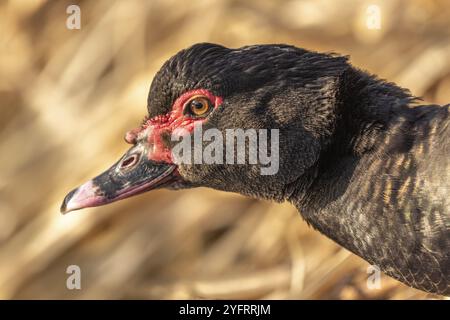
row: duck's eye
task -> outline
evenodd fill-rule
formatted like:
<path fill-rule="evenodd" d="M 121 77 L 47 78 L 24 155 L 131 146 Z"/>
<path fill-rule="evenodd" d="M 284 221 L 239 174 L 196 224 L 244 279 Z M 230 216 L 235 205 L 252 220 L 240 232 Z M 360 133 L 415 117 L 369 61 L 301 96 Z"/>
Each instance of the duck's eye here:
<path fill-rule="evenodd" d="M 197 96 L 192 98 L 188 101 L 187 106 L 187 110 L 191 115 L 198 116 L 206 116 L 211 109 L 211 104 L 208 98 L 203 96 Z"/>

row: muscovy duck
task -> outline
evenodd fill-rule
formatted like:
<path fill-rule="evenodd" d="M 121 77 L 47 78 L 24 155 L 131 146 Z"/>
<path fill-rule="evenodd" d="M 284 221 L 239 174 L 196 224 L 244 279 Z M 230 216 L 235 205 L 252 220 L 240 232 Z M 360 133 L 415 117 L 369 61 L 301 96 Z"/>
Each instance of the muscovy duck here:
<path fill-rule="evenodd" d="M 413 287 L 432 293 L 450 295 L 450 213 L 449 209 L 450 165 L 450 106 L 412 105 L 417 101 L 408 91 L 353 67 L 346 57 L 333 54 L 318 53 L 287 45 L 257 45 L 231 49 L 216 44 L 200 43 L 179 52 L 165 63 L 153 79 L 148 98 L 148 116 L 140 127 L 127 133 L 124 140 L 133 145 L 119 161 L 106 171 L 68 194 L 62 204 L 61 211 L 66 212 L 86 207 L 102 205 L 160 187 L 176 189 L 203 186 L 276 201 L 288 201 L 295 205 L 307 223 L 339 244 L 378 267 L 387 274 Z M 216 128 L 222 132 L 229 128 L 279 128 L 279 168 L 275 175 L 262 175 L 255 164 L 203 164 L 175 163 L 171 152 L 175 142 L 169 137 L 179 128 L 189 135 L 198 122 L 205 128 Z"/>

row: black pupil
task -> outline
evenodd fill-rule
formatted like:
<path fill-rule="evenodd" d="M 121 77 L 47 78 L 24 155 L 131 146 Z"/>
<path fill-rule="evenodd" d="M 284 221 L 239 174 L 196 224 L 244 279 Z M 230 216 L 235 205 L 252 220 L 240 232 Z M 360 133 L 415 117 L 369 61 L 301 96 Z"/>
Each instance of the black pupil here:
<path fill-rule="evenodd" d="M 204 103 L 198 100 L 194 100 L 193 99 L 192 104 L 195 109 L 202 109 L 204 107 Z"/>

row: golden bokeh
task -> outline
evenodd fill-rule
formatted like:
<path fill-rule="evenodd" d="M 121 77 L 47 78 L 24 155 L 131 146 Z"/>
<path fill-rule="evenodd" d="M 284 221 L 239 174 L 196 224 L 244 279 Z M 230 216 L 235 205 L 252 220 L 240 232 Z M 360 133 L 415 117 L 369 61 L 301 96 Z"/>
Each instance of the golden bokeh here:
<path fill-rule="evenodd" d="M 368 264 L 310 228 L 292 206 L 249 199 L 238 195 L 203 189 L 173 192 L 164 190 L 155 191 L 106 206 L 60 215 L 58 206 L 68 191 L 108 167 L 128 148 L 123 140 L 124 132 L 138 125 L 146 113 L 146 98 L 152 78 L 164 61 L 179 50 L 197 42 L 213 42 L 232 47 L 264 43 L 286 43 L 318 51 L 335 51 L 350 56 L 353 64 L 408 88 L 429 103 L 450 103 L 450 5 L 448 1 L 404 0 L 369 1 L 353 0 L 265 0 L 183 1 L 179 0 L 81 1 L 10 0 L 0 2 L 0 298 L 66 299 L 117 298 L 161 299 L 189 298 L 326 299 L 408 299 L 439 298 L 408 287 L 384 275 L 380 289 L 369 290 L 366 285 Z M 68 290 L 66 268 L 71 265 L 81 266 L 82 290 Z M 81 29 L 66 29 L 67 7 L 75 3 L 81 8 Z"/>

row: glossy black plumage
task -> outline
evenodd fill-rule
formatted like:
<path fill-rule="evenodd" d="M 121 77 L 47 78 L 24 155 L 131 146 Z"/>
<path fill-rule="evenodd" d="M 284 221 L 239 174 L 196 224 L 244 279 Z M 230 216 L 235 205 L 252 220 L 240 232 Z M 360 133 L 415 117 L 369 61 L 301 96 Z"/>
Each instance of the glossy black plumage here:
<path fill-rule="evenodd" d="M 284 45 L 264 45 L 230 49 L 215 44 L 198 44 L 177 54 L 164 65 L 154 79 L 149 93 L 148 106 L 150 117 L 166 113 L 176 98 L 188 89 L 205 88 L 224 98 L 223 105 L 210 116 L 204 128 L 280 128 L 280 172 L 274 176 L 260 176 L 252 165 L 237 166 L 217 165 L 180 165 L 179 171 L 189 186 L 205 186 L 278 201 L 288 200 L 294 204 L 309 224 L 341 245 L 381 268 L 384 272 L 409 285 L 426 291 L 450 295 L 450 214 L 449 207 L 450 149 L 449 106 L 411 106 L 416 100 L 405 90 L 352 67 L 345 57 L 332 54 L 322 54 Z"/>
<path fill-rule="evenodd" d="M 295 205 L 308 224 L 393 277 L 413 287 L 438 294 L 450 295 L 450 212 L 449 208 L 450 166 L 450 106 L 418 106 L 417 101 L 408 91 L 351 66 L 346 57 L 313 52 L 286 45 L 260 45 L 231 49 L 219 45 L 202 43 L 181 51 L 164 64 L 153 80 L 148 98 L 148 116 L 141 127 L 127 133 L 124 140 L 133 145 L 116 164 L 102 174 L 69 193 L 64 200 L 60 211 L 66 212 L 105 204 L 157 188 L 166 187 L 174 189 L 203 186 L 276 201 L 288 201 Z M 172 149 L 178 141 L 172 141 L 171 136 L 176 130 L 199 122 L 181 111 L 185 106 L 184 97 L 201 92 L 215 105 L 203 120 L 203 131 L 213 128 L 224 137 L 227 129 L 279 129 L 279 166 L 276 175 L 261 175 L 261 163 L 251 164 L 247 156 L 244 164 L 192 164 L 173 162 Z M 203 140 L 204 151 L 210 140 Z M 244 153 L 249 155 L 249 142 Z"/>

